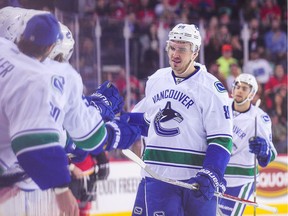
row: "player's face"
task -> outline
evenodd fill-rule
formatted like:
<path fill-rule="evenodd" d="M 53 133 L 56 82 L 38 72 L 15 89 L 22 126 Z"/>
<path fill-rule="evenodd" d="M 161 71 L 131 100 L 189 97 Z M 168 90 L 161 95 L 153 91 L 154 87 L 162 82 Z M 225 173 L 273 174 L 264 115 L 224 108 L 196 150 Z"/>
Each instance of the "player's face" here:
<path fill-rule="evenodd" d="M 237 82 L 234 87 L 233 97 L 235 102 L 239 103 L 243 102 L 249 95 L 251 91 L 251 86 L 246 83 L 240 82 L 242 83 L 238 82 Z"/>
<path fill-rule="evenodd" d="M 176 75 L 180 75 L 185 71 L 188 66 L 190 62 L 192 57 L 191 45 L 190 43 L 176 42 L 178 41 L 172 42 L 174 41 L 169 41 L 167 45 L 168 51 L 168 53 L 169 63 Z"/>

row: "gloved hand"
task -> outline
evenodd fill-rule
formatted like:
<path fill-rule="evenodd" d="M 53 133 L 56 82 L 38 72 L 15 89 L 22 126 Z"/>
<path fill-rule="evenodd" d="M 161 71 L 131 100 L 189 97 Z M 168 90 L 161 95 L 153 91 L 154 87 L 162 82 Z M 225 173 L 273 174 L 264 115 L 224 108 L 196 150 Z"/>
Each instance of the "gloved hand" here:
<path fill-rule="evenodd" d="M 102 118 L 105 122 L 110 121 L 114 119 L 115 115 L 110 105 L 108 105 L 100 98 L 93 96 L 89 96 L 88 95 L 87 99 L 90 100 L 90 105 L 94 106 L 100 113 L 100 114 Z M 91 98 L 88 99 L 88 97 L 89 97 Z"/>
<path fill-rule="evenodd" d="M 253 153 L 260 157 L 267 157 L 269 153 L 270 149 L 268 144 L 267 144 L 266 140 L 262 138 L 257 136 L 258 137 L 251 137 L 249 140 L 249 152 Z"/>
<path fill-rule="evenodd" d="M 122 96 L 120 94 L 118 90 L 111 82 L 107 81 L 106 81 L 100 85 L 97 89 L 96 92 L 91 95 L 92 97 L 96 97 L 101 99 L 103 101 L 108 105 L 110 106 L 114 113 L 115 114 L 120 113 L 123 108 L 124 104 L 124 100 Z"/>
<path fill-rule="evenodd" d="M 66 145 L 64 149 L 70 161 L 70 162 L 75 163 L 81 162 L 87 157 L 88 153 L 88 152 L 79 148 L 78 149 L 76 145 L 70 137 L 67 137 Z"/>
<path fill-rule="evenodd" d="M 262 138 L 257 136 L 255 137 L 251 137 L 249 140 L 249 152 L 256 154 L 260 166 L 264 167 L 267 166 L 270 161 L 271 156 L 270 147 L 269 145 L 264 138 Z"/>
<path fill-rule="evenodd" d="M 108 139 L 107 144 L 105 148 L 108 151 L 112 149 L 126 149 L 130 147 L 139 137 L 140 139 L 141 132 L 141 128 L 140 130 L 139 126 L 129 124 L 127 118 L 121 118 L 121 117 L 116 119 L 116 118 L 112 121 L 106 123 L 106 128 L 108 132 Z"/>
<path fill-rule="evenodd" d="M 107 179 L 110 172 L 109 160 L 105 152 L 104 151 L 97 155 L 93 155 L 94 158 L 96 159 L 97 163 L 95 167 L 95 171 L 97 180 L 105 180 Z"/>
<path fill-rule="evenodd" d="M 221 183 L 220 181 L 218 192 L 222 193 L 223 194 L 224 194 L 226 190 L 227 182 L 223 177 Z"/>
<path fill-rule="evenodd" d="M 203 201 L 211 200 L 214 195 L 214 192 L 218 191 L 221 192 L 226 189 L 226 181 L 220 182 L 220 179 L 216 172 L 211 171 L 213 170 L 205 169 L 201 169 L 196 175 L 196 177 L 191 178 L 188 182 L 189 184 L 193 184 L 197 186 L 198 188 L 199 189 L 191 192 L 199 199 Z M 221 183 L 221 187 L 220 189 L 220 185 Z"/>
<path fill-rule="evenodd" d="M 105 180 L 107 179 L 110 172 L 110 170 L 109 161 L 108 163 L 98 164 L 98 162 L 95 168 L 96 176 L 97 180 Z"/>

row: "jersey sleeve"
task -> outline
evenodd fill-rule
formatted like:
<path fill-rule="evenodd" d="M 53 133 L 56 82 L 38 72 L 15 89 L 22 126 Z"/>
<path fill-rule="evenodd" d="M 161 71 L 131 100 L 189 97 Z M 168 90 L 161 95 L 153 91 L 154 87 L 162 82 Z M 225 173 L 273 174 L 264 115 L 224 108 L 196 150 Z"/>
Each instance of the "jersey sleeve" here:
<path fill-rule="evenodd" d="M 98 110 L 94 107 L 89 105 L 86 99 L 83 94 L 83 85 L 82 80 L 79 74 L 75 71 L 71 71 L 71 75 L 70 84 L 69 88 L 71 89 L 68 96 L 69 107 L 65 116 L 63 125 L 76 145 L 84 150 L 93 151 L 101 149 L 105 143 L 107 138 L 107 133 L 104 122 Z"/>
<path fill-rule="evenodd" d="M 230 104 L 228 96 L 226 93 L 215 93 L 210 96 L 208 105 L 203 105 L 203 116 L 204 126 L 206 130 L 208 143 L 210 144 L 212 143 L 216 144 L 220 146 L 228 152 L 230 153 L 232 149 L 232 131 L 233 123 L 232 118 L 233 118 Z"/>
<path fill-rule="evenodd" d="M 70 180 L 70 174 L 67 168 L 68 163 L 66 155 L 63 148 L 59 143 L 60 128 L 63 126 L 56 123 L 57 113 L 54 112 L 53 107 L 53 99 L 48 86 L 44 79 L 39 77 L 34 81 L 29 81 L 17 89 L 14 93 L 14 97 L 9 99 L 9 104 L 5 104 L 5 111 L 6 115 L 9 120 L 9 126 L 11 137 L 12 148 L 20 164 L 27 173 L 41 189 L 57 187 L 69 184 Z"/>
<path fill-rule="evenodd" d="M 257 136 L 258 136 L 265 139 L 267 143 L 269 143 L 271 153 L 271 157 L 270 161 L 272 161 L 276 158 L 277 154 L 277 152 L 272 141 L 272 123 L 270 118 L 268 114 L 259 109 L 258 108 L 257 121 Z"/>
<path fill-rule="evenodd" d="M 229 163 L 232 147 L 232 129 L 233 125 L 231 108 L 228 95 L 226 91 L 222 88 L 222 84 L 219 84 L 220 88 L 214 85 L 212 90 L 205 89 L 209 91 L 203 94 L 207 96 L 202 101 L 201 111 L 203 112 L 203 117 L 204 127 L 206 131 L 207 136 L 207 140 L 208 146 L 203 164 L 203 168 L 215 171 L 221 178 L 223 178 L 228 161 Z M 215 84 L 220 83 L 216 82 Z"/>

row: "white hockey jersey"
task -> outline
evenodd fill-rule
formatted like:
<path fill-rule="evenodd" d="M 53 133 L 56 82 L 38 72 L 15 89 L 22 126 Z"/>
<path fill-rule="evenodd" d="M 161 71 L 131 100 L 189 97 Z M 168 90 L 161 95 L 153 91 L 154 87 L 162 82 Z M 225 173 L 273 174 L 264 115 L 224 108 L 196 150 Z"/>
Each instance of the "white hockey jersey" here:
<path fill-rule="evenodd" d="M 233 111 L 234 118 L 233 119 L 233 146 L 229 163 L 228 163 L 225 174 L 225 178 L 227 182 L 227 187 L 233 187 L 242 185 L 254 181 L 254 154 L 249 152 L 249 138 L 255 136 L 255 118 L 257 115 L 257 136 L 264 138 L 269 144 L 271 148 L 272 154 L 272 161 L 277 155 L 277 153 L 274 146 L 272 142 L 272 138 L 271 123 L 270 117 L 261 109 L 252 105 L 251 105 L 250 109 L 243 113 Z M 234 102 L 231 100 L 231 104 Z"/>
<path fill-rule="evenodd" d="M 48 66 L 25 55 L 20 52 L 15 44 L 5 39 L 0 38 L 0 99 L 0 104 L 1 108 L 0 113 L 0 174 L 18 162 L 11 147 L 11 142 L 19 137 L 26 137 L 32 138 L 37 136 L 54 137 L 56 141 L 50 145 L 63 145 L 65 138 L 59 139 L 63 131 L 63 126 L 67 130 L 71 137 L 75 139 L 82 148 L 91 149 L 95 149 L 100 142 L 105 140 L 107 132 L 99 112 L 94 107 L 89 107 L 82 98 L 82 94 L 83 86 L 81 78 L 73 68 L 67 64 L 54 63 L 51 61 Z M 38 149 L 45 148 L 45 145 L 31 142 L 31 146 L 17 145 L 15 150 L 17 154 L 27 151 L 33 151 Z"/>
<path fill-rule="evenodd" d="M 147 138 L 145 138 L 146 144 L 143 160 L 148 164 L 150 168 L 160 175 L 168 178 L 182 180 L 191 178 L 201 169 L 208 145 L 210 140 L 219 140 L 217 144 L 222 146 L 229 151 L 228 143 L 220 142 L 221 138 L 232 139 L 232 115 L 229 104 L 229 98 L 227 93 L 222 84 L 213 76 L 206 71 L 205 67 L 196 66 L 197 70 L 193 75 L 180 82 L 174 76 L 170 67 L 159 70 L 148 79 L 145 92 L 145 98 L 134 107 L 134 112 L 145 111 L 145 118 L 150 124 Z"/>

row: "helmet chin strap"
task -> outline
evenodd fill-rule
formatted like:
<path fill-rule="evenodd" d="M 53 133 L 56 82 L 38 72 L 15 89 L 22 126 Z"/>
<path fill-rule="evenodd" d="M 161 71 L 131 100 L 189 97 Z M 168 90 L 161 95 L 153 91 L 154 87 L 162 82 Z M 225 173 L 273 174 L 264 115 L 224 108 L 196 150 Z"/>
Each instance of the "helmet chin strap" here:
<path fill-rule="evenodd" d="M 180 75 L 182 76 L 183 74 L 184 77 L 188 76 L 187 72 L 191 66 L 193 62 L 191 59 L 190 61 L 184 72 Z"/>
<path fill-rule="evenodd" d="M 193 55 L 194 57 L 195 53 L 192 53 L 192 55 L 190 61 L 185 70 L 181 75 L 181 76 L 184 75 L 182 76 L 187 77 L 189 75 L 191 75 L 187 73 L 190 68 L 191 67 L 193 62 L 194 62 Z"/>
<path fill-rule="evenodd" d="M 250 95 L 252 94 L 250 92 L 246 99 L 239 103 L 234 100 L 235 103 L 239 106 L 243 105 L 244 104 L 249 101 L 249 102 L 254 98 Z"/>
<path fill-rule="evenodd" d="M 243 105 L 244 104 L 248 101 L 252 101 L 247 98 L 245 100 L 239 103 L 238 102 L 234 100 L 235 103 L 239 106 Z"/>

